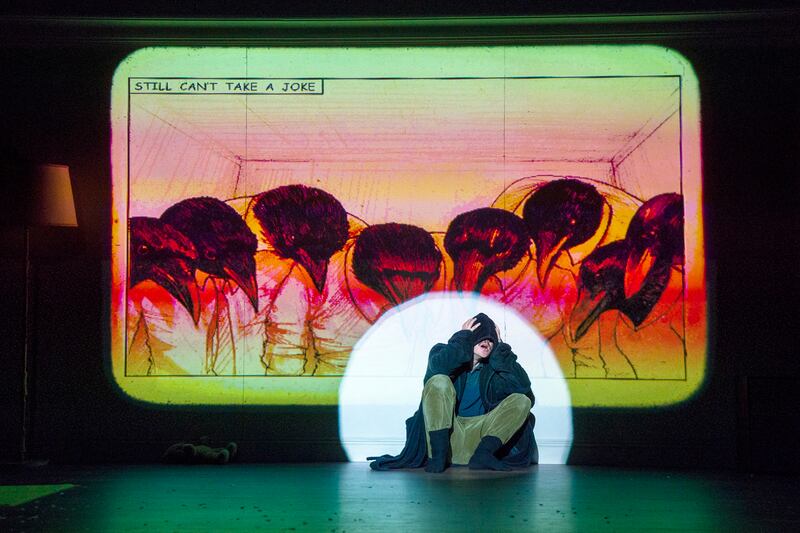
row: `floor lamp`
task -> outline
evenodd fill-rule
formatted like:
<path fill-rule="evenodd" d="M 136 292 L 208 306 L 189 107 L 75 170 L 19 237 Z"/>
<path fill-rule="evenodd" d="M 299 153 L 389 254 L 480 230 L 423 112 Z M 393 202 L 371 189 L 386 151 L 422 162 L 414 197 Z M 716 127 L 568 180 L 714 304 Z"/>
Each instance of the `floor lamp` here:
<path fill-rule="evenodd" d="M 32 323 L 34 317 L 32 295 L 31 229 L 35 227 L 78 227 L 68 165 L 46 164 L 37 167 L 31 184 L 25 232 L 25 327 L 23 369 L 21 459 L 23 463 L 29 461 L 30 425 L 31 362 L 35 356 L 32 339 L 34 327 Z"/>

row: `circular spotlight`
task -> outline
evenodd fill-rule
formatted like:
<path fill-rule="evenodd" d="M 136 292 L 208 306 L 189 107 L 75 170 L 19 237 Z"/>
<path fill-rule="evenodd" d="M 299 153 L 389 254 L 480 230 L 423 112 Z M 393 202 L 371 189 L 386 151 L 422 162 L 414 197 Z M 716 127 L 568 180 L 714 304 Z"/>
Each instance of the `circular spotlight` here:
<path fill-rule="evenodd" d="M 354 347 L 339 389 L 339 425 L 340 441 L 350 461 L 364 461 L 369 456 L 400 453 L 405 443 L 405 420 L 413 415 L 419 406 L 429 350 L 434 344 L 447 341 L 466 319 L 480 312 L 486 313 L 498 324 L 503 341 L 511 345 L 520 363 L 529 375 L 536 401 L 532 411 L 536 418 L 534 432 L 539 448 L 539 464 L 564 464 L 569 454 L 573 437 L 571 397 L 562 372 L 552 351 L 536 330 L 513 310 L 480 295 L 457 293 L 428 293 L 392 309 L 378 320 Z"/>

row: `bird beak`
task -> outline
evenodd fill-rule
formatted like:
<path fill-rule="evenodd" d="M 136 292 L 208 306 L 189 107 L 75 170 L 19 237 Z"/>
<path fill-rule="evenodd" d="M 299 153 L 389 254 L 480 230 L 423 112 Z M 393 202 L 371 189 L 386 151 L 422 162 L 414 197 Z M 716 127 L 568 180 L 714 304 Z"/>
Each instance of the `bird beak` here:
<path fill-rule="evenodd" d="M 635 250 L 631 252 L 627 259 L 624 278 L 624 289 L 625 297 L 630 298 L 635 294 L 640 291 L 648 274 L 651 270 L 655 261 L 655 258 L 649 247 L 640 252 Z"/>
<path fill-rule="evenodd" d="M 241 288 L 248 298 L 255 311 L 258 312 L 258 294 L 255 273 L 255 261 L 253 257 L 249 255 L 243 255 L 243 257 L 229 259 L 223 266 L 223 270 L 228 277 L 237 283 L 237 285 Z"/>
<path fill-rule="evenodd" d="M 538 279 L 541 286 L 545 286 L 550 272 L 570 235 L 566 234 L 558 240 L 556 233 L 547 231 L 539 234 L 535 240 L 536 246 L 537 274 Z"/>
<path fill-rule="evenodd" d="M 175 299 L 185 307 L 191 316 L 195 325 L 198 324 L 200 315 L 199 288 L 195 280 L 193 270 L 183 259 L 168 259 L 158 265 L 154 265 L 152 272 L 152 279 L 167 290 Z"/>
<path fill-rule="evenodd" d="M 479 259 L 479 254 L 476 250 L 468 253 L 465 258 L 455 261 L 453 283 L 457 291 L 471 291 L 476 293 L 480 292 L 488 277 L 484 275 L 485 266 Z"/>
<path fill-rule="evenodd" d="M 302 250 L 298 250 L 298 256 L 297 260 L 310 276 L 314 285 L 320 293 L 323 291 L 326 279 L 329 259 L 316 259 L 312 258 Z"/>
<path fill-rule="evenodd" d="M 587 290 L 580 288 L 578 295 L 578 300 L 569 318 L 569 333 L 573 342 L 577 341 L 583 337 L 602 313 L 610 309 L 612 300 L 610 294 L 606 291 L 600 291 L 592 297 Z"/>

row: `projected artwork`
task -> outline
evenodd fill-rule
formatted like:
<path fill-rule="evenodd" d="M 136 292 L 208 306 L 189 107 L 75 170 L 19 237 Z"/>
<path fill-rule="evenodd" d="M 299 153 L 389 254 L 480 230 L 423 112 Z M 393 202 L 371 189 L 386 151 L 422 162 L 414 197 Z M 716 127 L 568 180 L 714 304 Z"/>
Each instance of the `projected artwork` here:
<path fill-rule="evenodd" d="M 535 385 L 566 383 L 554 405 L 641 406 L 670 404 L 688 398 L 702 382 L 706 361 L 706 307 L 702 229 L 698 89 L 690 64 L 671 50 L 647 46 L 381 49 L 152 48 L 134 53 L 117 68 L 112 91 L 113 213 L 112 370 L 118 385 L 133 398 L 164 404 L 330 405 L 358 393 L 347 376 L 381 376 L 382 387 L 423 376 L 416 359 L 428 352 L 417 327 L 398 335 L 400 309 L 440 309 L 420 302 L 447 302 L 448 313 L 489 305 L 496 321 L 521 340 L 514 345 Z M 390 322 L 393 338 L 419 350 L 394 366 L 368 348 L 384 342 L 380 328 Z M 440 342 L 449 338 L 448 319 L 431 317 Z M 451 317 L 456 329 L 468 315 Z M 556 438 L 571 438 L 571 426 Z M 451 304 L 468 296 L 470 304 Z"/>

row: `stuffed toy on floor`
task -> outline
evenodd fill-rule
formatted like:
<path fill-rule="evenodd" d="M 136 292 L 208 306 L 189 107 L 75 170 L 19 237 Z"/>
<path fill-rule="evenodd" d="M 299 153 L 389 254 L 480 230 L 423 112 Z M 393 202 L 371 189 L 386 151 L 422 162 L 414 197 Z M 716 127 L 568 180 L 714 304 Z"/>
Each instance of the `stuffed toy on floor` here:
<path fill-rule="evenodd" d="M 162 458 L 164 462 L 175 464 L 226 464 L 236 456 L 237 450 L 237 446 L 235 442 L 230 442 L 224 447 L 213 447 L 209 446 L 201 438 L 201 443 L 195 444 L 182 442 L 171 445 L 165 452 Z"/>

